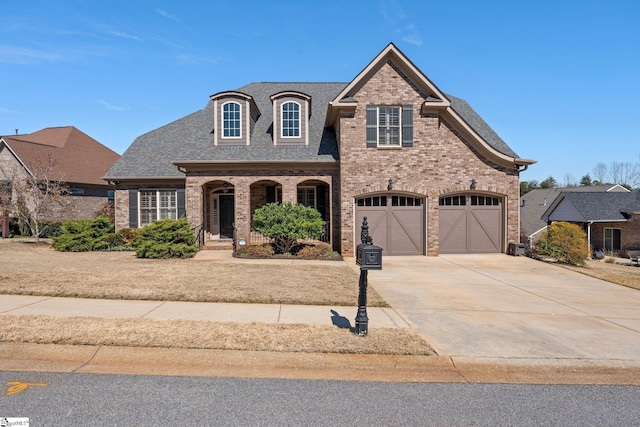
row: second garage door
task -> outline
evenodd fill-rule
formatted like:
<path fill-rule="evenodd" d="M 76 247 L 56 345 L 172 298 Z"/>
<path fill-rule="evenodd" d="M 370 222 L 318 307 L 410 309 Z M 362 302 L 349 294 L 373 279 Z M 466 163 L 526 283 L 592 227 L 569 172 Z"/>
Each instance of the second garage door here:
<path fill-rule="evenodd" d="M 503 252 L 502 244 L 503 236 L 503 211 L 501 198 L 477 194 L 468 194 L 443 197 L 439 198 L 439 241 L 440 253 L 480 253 Z"/>
<path fill-rule="evenodd" d="M 356 244 L 360 244 L 360 233 L 363 217 L 367 217 L 369 232 L 374 244 L 383 248 L 383 255 L 424 255 L 424 199 L 401 195 L 377 195 L 357 199 L 355 213 Z"/>

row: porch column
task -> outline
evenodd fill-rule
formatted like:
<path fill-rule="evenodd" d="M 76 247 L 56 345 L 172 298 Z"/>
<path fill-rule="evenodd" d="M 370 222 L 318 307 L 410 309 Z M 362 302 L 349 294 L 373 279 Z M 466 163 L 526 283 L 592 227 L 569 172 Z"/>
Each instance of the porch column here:
<path fill-rule="evenodd" d="M 297 184 L 288 180 L 282 183 L 282 202 L 285 203 L 290 202 L 288 203 L 297 204 Z"/>
<path fill-rule="evenodd" d="M 185 181 L 185 206 L 187 219 L 191 224 L 193 228 L 204 223 L 204 214 L 203 197 L 204 187 L 197 181 L 187 177 Z"/>
<path fill-rule="evenodd" d="M 237 232 L 237 236 L 238 240 L 245 240 L 246 242 L 250 242 L 251 221 L 250 208 L 250 186 L 246 180 L 232 180 L 232 184 L 234 185 L 235 203 L 235 212 L 234 221 Z"/>

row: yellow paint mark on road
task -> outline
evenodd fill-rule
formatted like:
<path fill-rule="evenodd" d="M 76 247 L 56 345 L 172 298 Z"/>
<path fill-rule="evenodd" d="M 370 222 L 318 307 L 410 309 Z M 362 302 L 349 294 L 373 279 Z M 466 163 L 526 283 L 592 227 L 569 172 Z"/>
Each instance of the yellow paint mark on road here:
<path fill-rule="evenodd" d="M 13 382 L 6 382 L 9 386 L 7 390 L 7 395 L 12 395 L 23 391 L 27 388 L 31 386 L 46 386 L 49 384 L 35 383 L 27 383 L 15 381 Z"/>

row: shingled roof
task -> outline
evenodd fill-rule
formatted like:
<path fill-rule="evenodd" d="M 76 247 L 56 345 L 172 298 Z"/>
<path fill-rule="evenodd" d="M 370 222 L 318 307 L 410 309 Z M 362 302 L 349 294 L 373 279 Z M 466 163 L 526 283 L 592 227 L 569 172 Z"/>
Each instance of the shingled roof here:
<path fill-rule="evenodd" d="M 335 162 L 339 160 L 338 147 L 334 130 L 324 126 L 329 103 L 348 83 L 287 83 L 259 82 L 240 87 L 237 91 L 252 96 L 261 114 L 255 125 L 250 145 L 234 146 L 214 145 L 212 132 L 214 127 L 213 101 L 209 101 L 205 108 L 143 135 L 137 138 L 103 178 L 111 180 L 141 178 L 183 178 L 184 174 L 173 163 L 186 162 L 220 162 L 239 163 L 262 162 Z M 271 133 L 273 113 L 273 106 L 270 96 L 283 91 L 295 91 L 308 94 L 314 107 L 309 123 L 309 146 L 274 145 Z M 451 99 L 452 108 L 480 135 L 496 150 L 513 157 L 518 157 L 475 111 L 462 99 L 447 95 Z"/>
<path fill-rule="evenodd" d="M 521 196 L 520 221 L 521 227 L 521 231 L 528 236 L 535 234 L 545 229 L 547 225 L 546 221 L 542 219 L 542 216 L 560 194 L 571 192 L 586 192 L 591 193 L 620 192 L 627 193 L 630 191 L 617 184 L 611 184 L 607 185 L 603 185 L 572 187 L 537 189 L 531 191 Z"/>
<path fill-rule="evenodd" d="M 183 161 L 223 162 L 238 163 L 261 162 L 336 162 L 339 157 L 334 129 L 324 128 L 324 122 L 328 103 L 347 83 L 252 83 L 236 90 L 252 96 L 261 113 L 253 131 L 250 145 L 234 146 L 214 145 L 212 132 L 214 128 L 213 100 L 209 102 L 205 108 L 167 125 L 138 137 L 120 159 L 106 175 L 104 179 L 179 177 L 184 176 L 173 163 Z M 283 91 L 298 91 L 309 95 L 314 106 L 312 115 L 309 120 L 309 146 L 292 146 L 274 145 L 271 133 L 273 112 L 270 96 Z"/>
<path fill-rule="evenodd" d="M 605 222 L 626 221 L 628 217 L 627 213 L 632 212 L 640 212 L 640 192 L 637 190 L 628 193 L 624 192 L 563 192 L 545 212 L 543 215 L 543 219 L 550 217 L 555 209 L 562 203 L 569 203 L 582 218 L 582 222 Z"/>
<path fill-rule="evenodd" d="M 53 167 L 51 179 L 72 183 L 103 185 L 108 184 L 101 178 L 120 156 L 110 149 L 73 126 L 45 128 L 34 133 L 6 136 L 0 138 L 28 169 L 32 173 L 36 174 L 51 159 Z"/>

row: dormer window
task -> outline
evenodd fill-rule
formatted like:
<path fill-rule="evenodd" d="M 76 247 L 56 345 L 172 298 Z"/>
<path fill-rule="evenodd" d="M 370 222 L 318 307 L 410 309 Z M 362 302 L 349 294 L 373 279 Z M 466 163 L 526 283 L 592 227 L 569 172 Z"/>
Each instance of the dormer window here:
<path fill-rule="evenodd" d="M 240 104 L 233 102 L 228 102 L 223 105 L 223 133 L 222 138 L 241 138 L 241 108 Z"/>
<path fill-rule="evenodd" d="M 275 145 L 307 145 L 309 142 L 309 122 L 311 114 L 311 97 L 303 93 L 294 91 L 285 91 L 274 94 L 270 97 L 273 104 L 273 137 Z"/>
<path fill-rule="evenodd" d="M 250 144 L 255 124 L 260 116 L 260 112 L 254 100 L 250 95 L 235 91 L 230 91 L 226 92 L 221 92 L 211 96 L 213 104 L 213 141 L 214 145 L 248 145 Z"/>
<path fill-rule="evenodd" d="M 287 102 L 282 105 L 282 138 L 300 138 L 300 104 L 293 102 Z"/>

